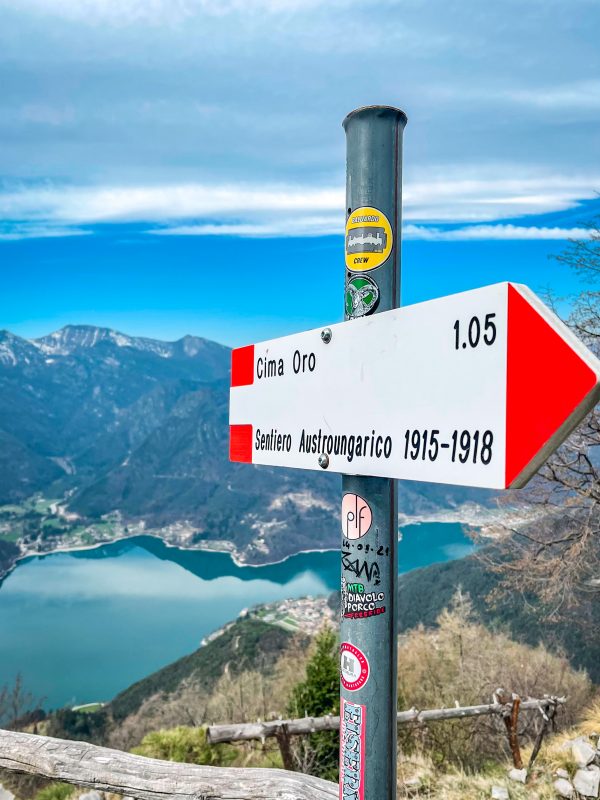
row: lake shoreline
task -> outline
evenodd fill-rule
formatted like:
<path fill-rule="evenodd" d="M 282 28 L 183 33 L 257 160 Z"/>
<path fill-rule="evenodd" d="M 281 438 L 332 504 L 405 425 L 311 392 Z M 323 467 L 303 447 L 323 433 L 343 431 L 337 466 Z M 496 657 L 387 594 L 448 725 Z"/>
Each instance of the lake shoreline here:
<path fill-rule="evenodd" d="M 71 546 L 63 545 L 44 551 L 34 550 L 26 550 L 19 555 L 11 566 L 0 574 L 0 589 L 4 580 L 24 561 L 37 557 L 41 558 L 58 553 L 85 552 L 112 544 L 146 536 L 161 541 L 166 547 L 192 552 L 209 552 L 227 554 L 236 567 L 249 567 L 256 568 L 273 566 L 284 563 L 293 557 L 303 554 L 332 552 L 339 548 L 318 548 L 302 549 L 288 554 L 279 559 L 264 561 L 259 563 L 247 561 L 235 548 L 232 542 L 226 542 L 230 547 L 217 546 L 207 543 L 200 546 L 189 546 L 179 541 L 174 543 L 159 532 L 146 530 L 95 542 L 88 545 L 79 544 Z M 451 509 L 420 515 L 398 514 L 399 539 L 401 536 L 401 529 L 406 526 L 433 524 L 457 524 L 467 527 L 478 528 L 480 533 L 484 538 L 492 535 L 493 530 L 500 525 L 515 526 L 525 524 L 533 519 L 525 509 L 512 508 L 502 509 L 466 504 L 456 509 Z"/>
<path fill-rule="evenodd" d="M 176 549 L 186 552 L 200 552 L 217 553 L 229 556 L 236 567 L 243 568 L 249 567 L 254 568 L 268 567 L 284 563 L 290 559 L 302 554 L 334 552 L 337 548 L 323 548 L 303 549 L 285 556 L 278 560 L 253 563 L 242 561 L 235 552 L 223 548 L 207 546 L 187 546 L 183 544 L 170 542 L 158 533 L 144 531 L 117 537 L 89 545 L 79 545 L 71 547 L 60 547 L 43 552 L 35 551 L 26 552 L 18 558 L 7 574 L 16 568 L 20 562 L 32 558 L 49 556 L 61 553 L 68 553 L 89 551 L 117 543 L 140 538 L 150 538 L 158 540 L 169 549 Z M 6 576 L 0 576 L 0 582 Z"/>
<path fill-rule="evenodd" d="M 4 657 L 0 661 L 0 684 L 9 682 L 19 671 L 35 696 L 47 697 L 47 706 L 58 708 L 114 696 L 128 686 L 197 649 L 206 637 L 253 606 L 329 596 L 340 587 L 340 552 L 338 548 L 298 553 L 259 569 L 247 569 L 217 548 L 182 548 L 146 531 L 103 544 L 94 542 L 79 548 L 62 547 L 60 552 L 23 554 L 16 573 L 0 590 L 0 639 Z M 405 526 L 399 549 L 402 573 L 471 555 L 477 547 L 458 523 L 443 524 L 436 523 Z M 118 666 L 113 653 L 119 652 Z"/>
<path fill-rule="evenodd" d="M 224 548 L 207 546 L 187 546 L 183 544 L 170 542 L 158 533 L 144 531 L 95 542 L 89 545 L 62 546 L 44 551 L 31 550 L 23 552 L 8 569 L 0 574 L 0 588 L 4 580 L 22 563 L 34 558 L 42 558 L 61 553 L 73 553 L 91 551 L 110 545 L 134 539 L 146 537 L 156 539 L 170 549 L 176 549 L 187 552 L 200 552 L 217 553 L 229 556 L 235 566 L 240 568 L 244 567 L 257 568 L 273 566 L 284 563 L 297 556 L 303 554 L 332 552 L 339 548 L 319 548 L 303 549 L 287 555 L 280 559 L 255 563 L 245 561 L 238 556 L 236 552 Z"/>

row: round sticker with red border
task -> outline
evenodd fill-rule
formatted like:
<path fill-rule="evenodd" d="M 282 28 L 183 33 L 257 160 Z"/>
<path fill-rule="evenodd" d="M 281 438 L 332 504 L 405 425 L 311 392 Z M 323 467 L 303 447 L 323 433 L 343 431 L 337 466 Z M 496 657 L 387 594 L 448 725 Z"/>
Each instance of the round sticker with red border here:
<path fill-rule="evenodd" d="M 342 686 L 349 691 L 356 691 L 362 688 L 367 682 L 369 675 L 369 663 L 366 656 L 360 649 L 348 642 L 342 642 L 340 649 L 340 674 Z"/>

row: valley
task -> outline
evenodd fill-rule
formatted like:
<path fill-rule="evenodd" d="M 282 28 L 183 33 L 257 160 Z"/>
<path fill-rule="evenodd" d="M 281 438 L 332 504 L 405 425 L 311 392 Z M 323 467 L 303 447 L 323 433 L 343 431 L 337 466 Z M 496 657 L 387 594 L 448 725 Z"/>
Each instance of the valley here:
<path fill-rule="evenodd" d="M 71 325 L 41 338 L 28 340 L 0 330 L 0 577 L 5 576 L 19 559 L 29 555 L 90 547 L 140 534 L 156 536 L 174 547 L 228 552 L 238 564 L 269 564 L 303 551 L 339 548 L 339 475 L 233 464 L 228 459 L 228 400 L 230 349 L 192 335 L 172 343 L 130 336 L 109 329 Z M 403 482 L 399 488 L 399 505 L 407 523 L 438 520 L 478 524 L 497 512 L 494 492 L 439 485 Z"/>

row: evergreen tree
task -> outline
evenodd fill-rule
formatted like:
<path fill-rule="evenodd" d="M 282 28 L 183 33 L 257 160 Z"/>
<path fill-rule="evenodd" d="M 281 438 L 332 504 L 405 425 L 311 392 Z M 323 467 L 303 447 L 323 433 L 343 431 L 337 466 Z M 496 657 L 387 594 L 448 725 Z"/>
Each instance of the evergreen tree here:
<path fill-rule="evenodd" d="M 307 665 L 306 678 L 293 687 L 287 711 L 291 717 L 339 715 L 339 652 L 336 634 L 326 626 L 315 638 L 314 651 Z M 293 743 L 293 753 L 298 770 L 337 782 L 339 763 L 339 737 L 337 732 L 321 732 L 305 737 L 296 737 Z"/>

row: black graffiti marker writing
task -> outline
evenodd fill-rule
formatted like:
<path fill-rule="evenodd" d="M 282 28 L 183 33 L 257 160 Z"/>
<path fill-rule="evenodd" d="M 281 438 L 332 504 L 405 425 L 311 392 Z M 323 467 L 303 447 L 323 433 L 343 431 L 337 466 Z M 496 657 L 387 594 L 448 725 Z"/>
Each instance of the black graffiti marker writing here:
<path fill-rule="evenodd" d="M 358 578 L 365 577 L 368 582 L 374 581 L 377 586 L 380 582 L 380 570 L 377 562 L 369 562 L 366 560 L 357 559 L 351 560 L 351 555 L 350 551 L 342 551 L 342 565 L 344 569 L 353 574 Z"/>

